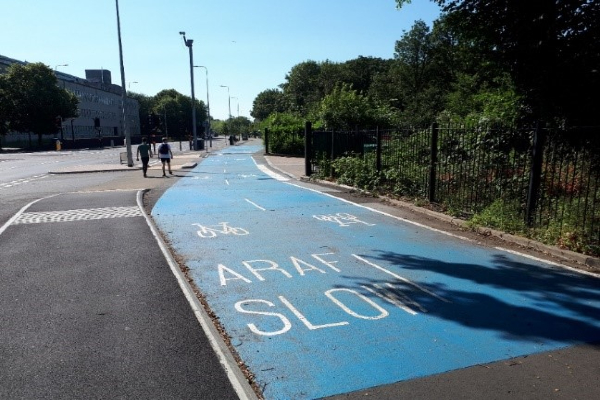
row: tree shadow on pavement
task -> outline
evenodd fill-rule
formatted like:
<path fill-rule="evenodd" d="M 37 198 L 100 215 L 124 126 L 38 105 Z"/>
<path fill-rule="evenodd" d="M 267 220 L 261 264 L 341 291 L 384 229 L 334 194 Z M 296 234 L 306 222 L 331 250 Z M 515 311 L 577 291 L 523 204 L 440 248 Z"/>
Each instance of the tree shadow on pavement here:
<path fill-rule="evenodd" d="M 376 296 L 364 287 L 384 287 L 393 280 L 393 287 L 388 289 L 397 299 L 413 300 L 427 315 L 458 323 L 469 328 L 497 331 L 505 339 L 538 342 L 543 339 L 573 344 L 581 343 L 600 344 L 600 279 L 556 268 L 548 268 L 520 262 L 500 254 L 495 255 L 491 265 L 445 262 L 434 259 L 390 252 L 380 252 L 379 256 L 368 258 L 384 262 L 391 271 L 410 280 L 404 281 L 391 278 L 387 280 L 367 280 L 362 277 L 353 279 L 364 295 L 371 297 Z M 410 278 L 415 271 L 424 272 L 428 280 L 416 281 Z M 429 293 L 433 293 L 440 297 L 434 297 Z"/>

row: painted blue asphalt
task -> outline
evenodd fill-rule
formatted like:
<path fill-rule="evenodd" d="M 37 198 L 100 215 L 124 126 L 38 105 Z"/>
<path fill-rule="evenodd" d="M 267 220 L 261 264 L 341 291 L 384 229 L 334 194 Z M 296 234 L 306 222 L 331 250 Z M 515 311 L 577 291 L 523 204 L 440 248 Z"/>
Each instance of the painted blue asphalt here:
<path fill-rule="evenodd" d="M 600 280 L 497 249 L 491 249 L 296 185 L 264 171 L 251 156 L 262 148 L 248 145 L 228 148 L 209 157 L 164 194 L 153 209 L 153 217 L 191 271 L 191 275 L 230 336 L 232 344 L 253 373 L 266 398 L 316 398 L 378 386 L 493 361 L 600 340 Z"/>

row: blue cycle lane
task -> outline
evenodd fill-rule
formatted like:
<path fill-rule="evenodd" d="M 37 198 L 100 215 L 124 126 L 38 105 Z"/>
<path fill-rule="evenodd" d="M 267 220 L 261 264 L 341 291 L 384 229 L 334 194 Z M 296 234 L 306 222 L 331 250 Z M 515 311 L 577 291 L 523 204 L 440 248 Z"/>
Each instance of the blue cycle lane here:
<path fill-rule="evenodd" d="M 344 393 L 485 363 L 600 340 L 600 280 L 500 249 L 493 249 L 307 188 L 269 172 L 251 157 L 262 148 L 248 145 L 228 148 L 209 157 L 167 191 L 156 204 L 152 216 L 191 271 L 191 275 L 231 339 L 231 343 L 255 377 L 266 398 L 315 398 Z"/>

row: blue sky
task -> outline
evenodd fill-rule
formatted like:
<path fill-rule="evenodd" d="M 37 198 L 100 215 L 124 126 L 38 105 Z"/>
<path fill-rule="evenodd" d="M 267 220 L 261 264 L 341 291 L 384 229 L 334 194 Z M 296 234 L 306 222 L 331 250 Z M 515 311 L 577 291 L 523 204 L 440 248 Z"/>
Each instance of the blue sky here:
<path fill-rule="evenodd" d="M 419 18 L 430 25 L 439 15 L 439 9 L 431 0 L 417 0 L 397 11 L 393 0 L 119 0 L 126 83 L 131 91 L 152 95 L 163 89 L 174 89 L 186 95 L 191 95 L 189 53 L 179 32 L 184 30 L 188 39 L 193 39 L 194 64 L 207 66 L 211 114 L 218 119 L 226 119 L 228 115 L 228 90 L 220 85 L 229 86 L 232 114 L 249 117 L 254 98 L 262 91 L 278 87 L 294 65 L 307 60 L 343 62 L 362 56 L 393 58 L 394 44 Z M 60 71 L 85 78 L 85 69 L 109 69 L 114 83 L 121 84 L 115 0 L 0 0 L 0 54 L 14 59 L 44 63 L 54 69 L 57 65 Z M 206 77 L 204 68 L 195 68 L 195 94 L 198 99 L 206 101 Z"/>

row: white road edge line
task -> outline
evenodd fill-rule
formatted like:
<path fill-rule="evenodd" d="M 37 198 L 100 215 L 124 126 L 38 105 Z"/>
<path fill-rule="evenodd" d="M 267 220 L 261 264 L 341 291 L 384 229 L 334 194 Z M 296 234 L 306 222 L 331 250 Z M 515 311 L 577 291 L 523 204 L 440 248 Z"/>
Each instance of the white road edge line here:
<path fill-rule="evenodd" d="M 239 368 L 235 360 L 206 312 L 177 264 L 171 255 L 166 245 L 153 222 L 144 211 L 143 204 L 143 195 L 148 189 L 137 191 L 137 203 L 161 250 L 165 257 L 169 266 L 201 326 L 226 373 L 233 387 L 240 399 L 257 399 L 257 397 Z"/>
<path fill-rule="evenodd" d="M 252 160 L 258 169 L 262 172 L 275 179 L 279 181 L 286 182 L 290 180 L 290 179 L 283 176 L 274 172 L 262 164 L 258 164 L 254 158 L 255 157 L 251 157 Z"/>

